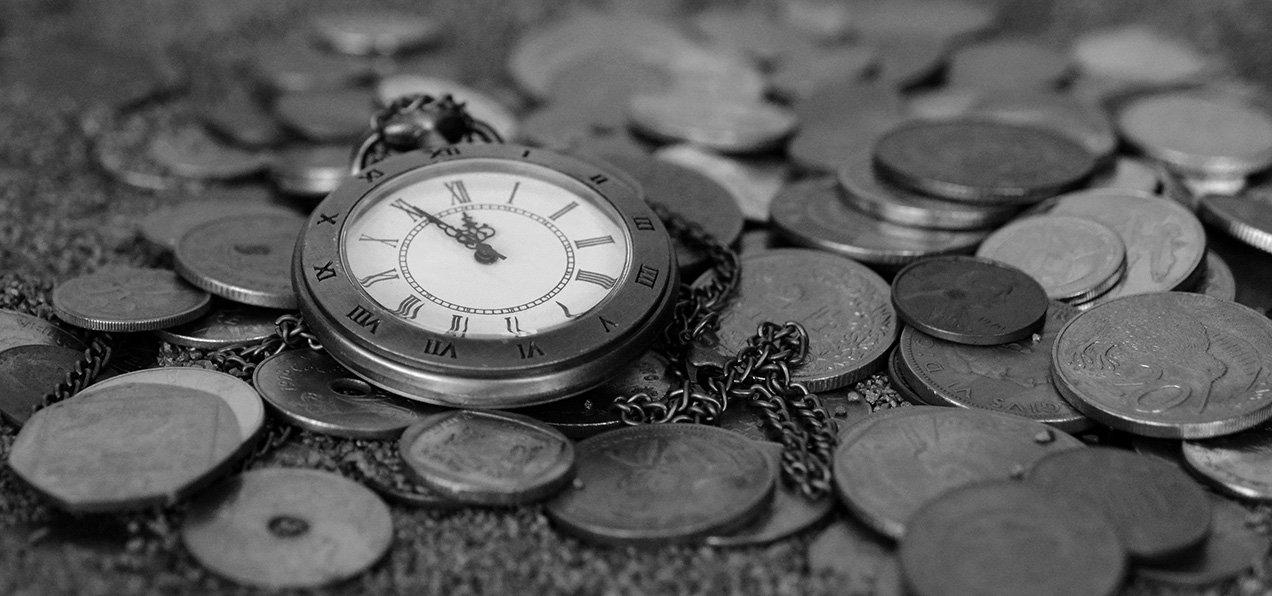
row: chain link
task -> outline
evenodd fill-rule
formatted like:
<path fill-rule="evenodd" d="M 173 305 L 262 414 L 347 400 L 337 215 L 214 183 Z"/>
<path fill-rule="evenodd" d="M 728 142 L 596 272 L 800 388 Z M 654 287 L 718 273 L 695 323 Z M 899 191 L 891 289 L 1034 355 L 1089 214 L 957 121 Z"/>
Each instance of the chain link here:
<path fill-rule="evenodd" d="M 220 348 L 208 354 L 208 358 L 220 371 L 245 379 L 250 379 L 257 366 L 266 359 L 281 352 L 286 349 L 304 347 L 314 350 L 322 350 L 322 345 L 298 314 L 285 314 L 275 320 L 276 332 L 262 340 L 237 344 Z"/>
<path fill-rule="evenodd" d="M 76 362 L 74 367 L 68 372 L 63 380 L 49 393 L 44 395 L 39 403 L 31 407 L 33 413 L 52 404 L 68 399 L 91 385 L 109 364 L 113 355 L 113 337 L 109 334 L 101 334 L 92 338 L 89 345 L 84 352 L 83 358 Z"/>

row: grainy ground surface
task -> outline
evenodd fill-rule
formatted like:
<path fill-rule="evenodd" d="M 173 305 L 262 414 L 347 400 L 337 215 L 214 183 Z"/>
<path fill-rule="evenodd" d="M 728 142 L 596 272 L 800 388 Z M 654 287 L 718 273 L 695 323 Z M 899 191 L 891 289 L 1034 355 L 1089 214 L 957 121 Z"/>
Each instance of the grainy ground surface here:
<path fill-rule="evenodd" d="M 388 557 L 362 576 L 318 593 L 330 594 L 844 594 L 842 583 L 832 576 L 808 573 L 806 558 L 809 533 L 768 547 L 732 550 L 680 547 L 642 550 L 591 547 L 556 533 L 539 508 L 434 512 L 394 507 L 395 543 Z M 78 124 L 79 108 L 68 103 L 16 93 L 6 84 L 0 59 L 0 306 L 50 317 L 49 293 L 55 283 L 110 263 L 163 265 L 166 258 L 136 236 L 134 223 L 157 205 L 198 198 L 198 192 L 155 194 L 116 184 L 94 167 Z M 182 507 L 121 517 L 73 519 L 51 510 L 6 469 L 0 469 L 0 594 L 256 594 L 202 570 L 181 547 L 175 533 Z M 253 47 L 301 23 L 306 13 L 337 4 L 304 0 L 117 0 L 6 0 L 0 4 L 0 43 L 22 45 L 22 38 L 62 30 L 156 53 L 186 73 L 206 73 L 236 62 Z M 1011 29 L 1060 41 L 1088 28 L 1142 21 L 1179 35 L 1230 63 L 1238 74 L 1267 86 L 1272 80 L 1272 5 L 1263 0 L 1002 0 L 1004 20 Z M 467 80 L 485 89 L 507 88 L 503 56 L 520 26 L 548 17 L 568 3 L 548 0 L 438 0 L 426 3 L 426 10 L 453 28 L 448 50 L 457 53 Z M 279 449 L 258 464 L 345 470 L 387 452 L 388 445 L 343 441 L 297 432 Z M 1241 301 L 1267 308 L 1268 259 L 1227 241 L 1219 246 L 1242 280 Z M 1237 582 L 1209 589 L 1206 594 L 1269 594 L 1271 585 L 1262 566 Z M 873 403 L 884 405 L 895 396 L 877 376 L 857 388 Z M 1174 594 L 1157 586 L 1132 583 L 1129 594 Z M 15 431 L 0 429 L 0 458 L 6 458 Z M 341 4 L 419 6 L 413 2 L 350 2 Z M 1267 521 L 1268 509 L 1252 507 L 1252 517 Z"/>

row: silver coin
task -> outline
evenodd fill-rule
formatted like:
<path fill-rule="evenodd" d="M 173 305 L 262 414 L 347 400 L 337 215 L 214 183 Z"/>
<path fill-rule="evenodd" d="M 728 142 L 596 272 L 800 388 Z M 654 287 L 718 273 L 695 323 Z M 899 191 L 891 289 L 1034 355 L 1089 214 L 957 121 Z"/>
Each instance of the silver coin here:
<path fill-rule="evenodd" d="M 1193 291 L 1224 300 L 1236 301 L 1236 281 L 1232 269 L 1214 250 L 1207 250 L 1205 269 L 1205 274 L 1198 287 Z"/>
<path fill-rule="evenodd" d="M 197 319 L 181 325 L 154 331 L 155 335 L 162 340 L 175 345 L 204 349 L 214 349 L 236 344 L 256 342 L 263 340 L 276 332 L 275 322 L 283 312 L 224 301 L 217 299 L 208 313 Z"/>
<path fill-rule="evenodd" d="M 1123 136 L 1146 154 L 1166 163 L 1183 173 L 1206 177 L 1239 177 L 1267 168 L 1272 162 L 1272 117 L 1241 99 L 1214 93 L 1177 92 L 1144 96 L 1124 106 L 1118 116 L 1118 124 Z"/>
<path fill-rule="evenodd" d="M 303 224 L 303 218 L 287 216 L 251 214 L 232 216 L 211 221 L 187 232 L 177 244 L 174 259 L 177 271 L 188 281 L 212 293 L 236 302 L 263 307 L 291 309 L 296 308 L 296 299 L 290 278 L 292 254 L 297 237 Z"/>
<path fill-rule="evenodd" d="M 321 198 L 333 191 L 350 176 L 350 164 L 353 156 L 350 148 L 342 145 L 317 145 L 298 147 L 282 151 L 275 160 L 270 172 L 270 179 L 280 192 L 290 195 L 311 198 Z"/>
<path fill-rule="evenodd" d="M 1272 187 L 1265 183 L 1252 186 L 1245 191 L 1242 196 L 1234 197 L 1212 195 L 1200 197 L 1198 205 L 1198 213 L 1202 220 L 1216 227 L 1230 236 L 1245 244 L 1266 252 L 1272 252 Z"/>
<path fill-rule="evenodd" d="M 1046 291 L 1049 299 L 1082 302 L 1104 293 L 1119 281 L 1126 266 L 1126 249 L 1119 235 L 1109 227 L 1091 220 L 1073 216 L 1044 215 L 1020 218 L 990 234 L 977 250 L 976 255 L 1017 267 L 1038 281 Z"/>
<path fill-rule="evenodd" d="M 1225 492 L 1241 498 L 1264 500 L 1272 500 L 1272 466 L 1272 428 L 1263 425 L 1234 434 L 1210 439 L 1184 441 L 1182 451 L 1183 459 L 1191 470 Z"/>
<path fill-rule="evenodd" d="M 101 395 L 119 392 L 117 388 L 127 386 L 152 385 L 197 390 L 214 395 L 224 402 L 232 413 L 239 429 L 243 447 L 250 447 L 264 430 L 265 418 L 264 406 L 258 392 L 247 383 L 231 375 L 217 371 L 194 367 L 166 367 L 141 370 L 119 375 L 100 381 L 81 392 L 80 396 L 97 398 Z"/>
<path fill-rule="evenodd" d="M 55 287 L 52 298 L 55 312 L 60 319 L 73 325 L 93 330 L 131 332 L 152 330 L 181 324 L 195 319 L 207 312 L 211 305 L 211 297 L 205 292 L 185 282 L 171 271 L 117 266 L 103 269 L 91 274 L 71 279 Z"/>

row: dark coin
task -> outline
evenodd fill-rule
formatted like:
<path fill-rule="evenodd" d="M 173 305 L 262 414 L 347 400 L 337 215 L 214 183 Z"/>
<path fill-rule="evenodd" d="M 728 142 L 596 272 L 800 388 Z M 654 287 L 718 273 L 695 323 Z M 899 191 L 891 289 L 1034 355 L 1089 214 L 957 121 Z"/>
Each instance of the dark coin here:
<path fill-rule="evenodd" d="M 916 191 L 954 200 L 985 204 L 1031 204 L 1075 186 L 1083 181 L 1095 168 L 1096 160 L 1085 148 L 1063 136 L 1046 129 L 984 120 L 955 120 L 951 121 L 919 121 L 901 125 L 880 138 L 874 149 L 875 163 L 883 176 L 893 182 Z"/>
<path fill-rule="evenodd" d="M 1211 505 L 1204 492 L 1188 475 L 1178 468 L 1152 458 L 1116 449 L 1095 447 L 1054 454 L 1038 461 L 1028 473 L 1027 480 L 1030 484 L 1088 503 L 1102 511 L 1132 557 L 1142 561 L 1167 560 L 1201 543 L 1208 533 L 1211 517 Z"/>
<path fill-rule="evenodd" d="M 674 381 L 667 358 L 651 350 L 605 385 L 580 395 L 530 407 L 514 409 L 510 411 L 539 420 L 560 431 L 569 438 L 578 440 L 609 430 L 617 429 L 624 426 L 621 415 L 613 405 L 617 399 L 641 393 L 660 398 L 672 389 Z"/>
<path fill-rule="evenodd" d="M 833 496 L 827 495 L 816 501 L 811 501 L 802 495 L 797 488 L 779 480 L 768 510 L 742 528 L 725 534 L 713 535 L 706 538 L 706 544 L 714 546 L 751 546 L 769 543 L 788 537 L 813 526 L 830 514 L 835 503 Z M 758 446 L 770 457 L 770 465 L 776 469 L 780 469 L 783 448 L 781 444 L 761 441 Z"/>
<path fill-rule="evenodd" d="M 396 396 L 363 381 L 334 360 L 325 352 L 301 349 L 284 351 L 261 362 L 253 374 L 253 384 L 273 411 L 292 424 L 321 434 L 358 439 L 395 439 L 409 426 L 432 414 L 442 413 L 445 409 Z"/>
<path fill-rule="evenodd" d="M 1251 526 L 1251 512 L 1240 504 L 1215 495 L 1208 495 L 1212 506 L 1212 520 L 1209 536 L 1199 549 L 1182 557 L 1160 565 L 1140 565 L 1134 570 L 1137 577 L 1160 583 L 1183 587 L 1197 587 L 1210 585 L 1237 577 L 1248 570 L 1265 556 L 1270 545 L 1269 537 Z"/>
<path fill-rule="evenodd" d="M 1070 433 L 1078 433 L 1091 426 L 1092 422 L 1067 403 L 1051 383 L 1050 374 L 1052 345 L 1061 328 L 1080 312 L 1060 302 L 1051 302 L 1043 329 L 1030 337 L 997 346 L 972 346 L 954 343 L 929 336 L 909 326 L 903 330 L 899 344 L 905 368 L 916 382 L 911 385 L 928 403 L 983 409 L 1020 416 L 1045 423 Z"/>
<path fill-rule="evenodd" d="M 430 416 L 407 428 L 399 442 L 401 457 L 416 480 L 446 496 L 463 502 L 484 505 L 512 505 L 540 500 L 555 494 L 573 477 L 575 469 L 575 450 L 572 442 L 558 431 L 528 417 L 510 413 L 458 410 Z"/>
<path fill-rule="evenodd" d="M 159 338 L 175 345 L 205 349 L 213 349 L 235 344 L 260 341 L 276 332 L 275 321 L 282 315 L 282 311 L 262 308 L 222 301 L 218 299 L 209 313 L 191 322 L 153 332 Z"/>
<path fill-rule="evenodd" d="M 897 274 L 892 283 L 892 299 L 902 320 L 926 334 L 960 344 L 977 345 L 997 345 L 1028 338 L 1043 327 L 1049 302 L 1044 289 L 1029 275 L 1015 268 L 988 259 L 966 256 L 945 256 L 926 259 L 907 266 Z"/>
<path fill-rule="evenodd" d="M 0 351 L 0 414 L 5 422 L 15 427 L 21 427 L 29 418 L 34 407 L 41 403 L 43 397 L 67 379 L 68 374 L 84 356 L 83 351 L 59 346 L 41 345 L 27 345 L 13 347 Z"/>
<path fill-rule="evenodd" d="M 1122 584 L 1126 569 L 1126 554 L 1117 536 L 1100 513 L 1088 505 L 1018 482 L 1005 480 L 981 483 L 952 490 L 932 500 L 913 516 L 906 535 L 899 545 L 899 558 L 905 582 L 915 596 L 946 596 L 1091 595 L 1112 596 Z"/>
<path fill-rule="evenodd" d="M 577 481 L 546 506 L 546 513 L 563 530 L 590 541 L 620 544 L 658 544 L 689 541 L 741 527 L 764 510 L 771 498 L 778 473 L 757 443 L 736 433 L 713 427 L 688 424 L 650 424 L 600 434 L 579 443 Z"/>

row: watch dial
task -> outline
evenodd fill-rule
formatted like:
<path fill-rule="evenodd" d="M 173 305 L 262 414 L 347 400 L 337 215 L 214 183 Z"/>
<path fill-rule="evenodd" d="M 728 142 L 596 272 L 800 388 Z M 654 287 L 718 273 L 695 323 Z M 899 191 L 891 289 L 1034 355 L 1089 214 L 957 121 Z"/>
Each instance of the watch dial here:
<path fill-rule="evenodd" d="M 343 234 L 345 267 L 374 302 L 410 323 L 435 332 L 477 338 L 528 336 L 557 327 L 597 306 L 616 289 L 630 262 L 630 245 L 623 226 L 616 221 L 601 197 L 579 182 L 541 166 L 486 160 L 464 160 L 445 164 L 389 183 L 354 212 Z"/>

